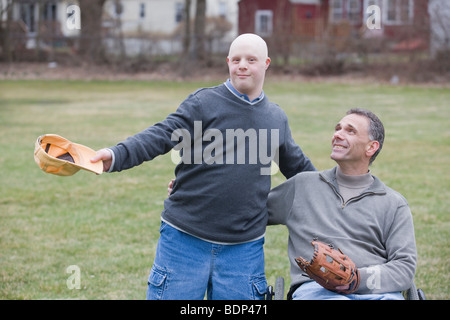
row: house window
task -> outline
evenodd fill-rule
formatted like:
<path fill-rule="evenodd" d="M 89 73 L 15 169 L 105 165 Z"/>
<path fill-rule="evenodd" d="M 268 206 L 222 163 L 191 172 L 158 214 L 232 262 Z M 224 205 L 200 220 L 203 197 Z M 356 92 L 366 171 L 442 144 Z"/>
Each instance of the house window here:
<path fill-rule="evenodd" d="M 343 16 L 344 11 L 343 0 L 332 0 L 330 4 L 331 14 L 331 21 L 334 22 L 338 22 L 342 20 L 344 15 Z"/>
<path fill-rule="evenodd" d="M 385 24 L 408 24 L 412 22 L 413 14 L 413 0 L 390 0 L 388 1 L 384 1 L 384 8 Z"/>
<path fill-rule="evenodd" d="M 218 7 L 219 12 L 218 13 L 219 17 L 224 18 L 226 18 L 227 10 L 227 5 L 226 1 L 220 1 L 219 4 L 219 9 Z"/>
<path fill-rule="evenodd" d="M 140 3 L 139 10 L 139 17 L 140 19 L 144 19 L 145 17 L 145 3 Z"/>
<path fill-rule="evenodd" d="M 270 10 L 258 10 L 256 11 L 255 20 L 255 31 L 258 35 L 263 36 L 269 36 L 272 34 L 273 28 L 273 12 Z"/>
<path fill-rule="evenodd" d="M 123 5 L 120 1 L 116 1 L 114 4 L 114 13 L 116 18 L 120 18 L 122 15 L 125 9 Z"/>
<path fill-rule="evenodd" d="M 361 23 L 361 4 L 360 0 L 347 0 L 347 4 L 348 20 L 349 20 L 351 24 L 357 24 Z"/>
<path fill-rule="evenodd" d="M 20 4 L 20 16 L 21 20 L 25 23 L 28 29 L 28 32 L 32 33 L 36 31 L 35 9 L 35 4 L 31 3 L 24 3 Z"/>
<path fill-rule="evenodd" d="M 49 3 L 45 3 L 44 8 L 42 13 L 43 15 L 43 19 L 49 21 L 56 21 L 56 5 L 57 4 L 48 2 Z"/>
<path fill-rule="evenodd" d="M 330 18 L 332 22 L 338 23 L 343 20 L 347 20 L 352 24 L 357 24 L 361 23 L 361 0 L 330 0 Z"/>
<path fill-rule="evenodd" d="M 182 2 L 177 2 L 175 5 L 175 19 L 176 23 L 179 23 L 183 21 L 184 19 L 184 3 Z"/>

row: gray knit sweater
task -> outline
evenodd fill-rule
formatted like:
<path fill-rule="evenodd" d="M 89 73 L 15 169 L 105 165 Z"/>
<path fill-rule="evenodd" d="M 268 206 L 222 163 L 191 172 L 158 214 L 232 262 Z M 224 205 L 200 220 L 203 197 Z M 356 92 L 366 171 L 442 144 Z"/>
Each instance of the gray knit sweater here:
<path fill-rule="evenodd" d="M 279 158 L 279 168 L 288 179 L 301 171 L 316 170 L 312 164 L 292 138 L 286 115 L 279 106 L 271 102 L 265 96 L 257 103 L 247 103 L 222 84 L 216 87 L 200 89 L 188 97 L 175 112 L 162 121 L 110 148 L 114 154 L 114 166 L 111 171 L 119 171 L 133 167 L 168 152 L 173 148 L 182 148 L 182 161 L 175 168 L 176 181 L 170 197 L 165 200 L 162 217 L 165 221 L 179 229 L 193 235 L 213 242 L 230 243 L 246 242 L 264 235 L 267 222 L 267 197 L 271 186 L 270 161 Z"/>

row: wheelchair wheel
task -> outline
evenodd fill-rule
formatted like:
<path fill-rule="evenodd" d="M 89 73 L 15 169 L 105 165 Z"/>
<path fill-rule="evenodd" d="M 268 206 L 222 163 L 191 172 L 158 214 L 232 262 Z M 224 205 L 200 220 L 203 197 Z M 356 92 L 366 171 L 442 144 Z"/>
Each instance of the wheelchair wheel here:
<path fill-rule="evenodd" d="M 285 285 L 284 278 L 282 277 L 277 277 L 276 280 L 275 285 L 274 296 L 274 300 L 283 300 L 284 298 L 284 291 Z"/>

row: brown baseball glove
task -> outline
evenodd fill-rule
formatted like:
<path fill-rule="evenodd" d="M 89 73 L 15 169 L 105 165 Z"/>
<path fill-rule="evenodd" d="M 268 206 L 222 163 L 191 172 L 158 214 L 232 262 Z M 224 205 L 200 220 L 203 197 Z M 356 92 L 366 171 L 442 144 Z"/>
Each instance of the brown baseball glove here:
<path fill-rule="evenodd" d="M 356 266 L 350 258 L 342 253 L 340 249 L 334 249 L 332 245 L 329 245 L 314 239 L 311 243 L 314 248 L 314 253 L 311 261 L 306 261 L 302 256 L 295 259 L 298 265 L 310 278 L 314 280 L 326 289 L 342 294 L 349 294 L 354 292 L 358 289 L 360 281 L 359 271 L 358 271 Z"/>

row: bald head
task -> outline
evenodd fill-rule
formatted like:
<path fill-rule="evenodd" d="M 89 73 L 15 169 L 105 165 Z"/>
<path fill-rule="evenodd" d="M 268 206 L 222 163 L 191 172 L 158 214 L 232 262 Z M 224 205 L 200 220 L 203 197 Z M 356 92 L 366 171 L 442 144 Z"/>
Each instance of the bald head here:
<path fill-rule="evenodd" d="M 231 44 L 227 61 L 230 73 L 230 80 L 234 88 L 239 92 L 248 96 L 251 101 L 260 96 L 261 95 L 266 71 L 270 64 L 270 59 L 268 56 L 268 49 L 265 41 L 260 37 L 254 34 L 242 34 L 234 40 Z"/>
<path fill-rule="evenodd" d="M 236 50 L 240 50 L 242 47 L 246 47 L 251 48 L 254 54 L 264 60 L 268 58 L 268 48 L 266 43 L 259 35 L 254 34 L 246 33 L 248 34 L 243 34 L 239 36 L 231 43 L 228 56 L 231 57 Z"/>

